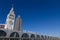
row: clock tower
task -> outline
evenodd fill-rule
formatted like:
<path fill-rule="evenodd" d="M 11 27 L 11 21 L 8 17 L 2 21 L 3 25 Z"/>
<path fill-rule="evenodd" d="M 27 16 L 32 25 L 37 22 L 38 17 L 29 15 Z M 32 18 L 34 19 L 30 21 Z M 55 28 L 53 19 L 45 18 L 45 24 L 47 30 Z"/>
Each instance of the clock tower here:
<path fill-rule="evenodd" d="M 13 7 L 12 7 L 8 15 L 7 16 L 5 27 L 5 29 L 13 30 L 14 28 L 14 22 L 15 16 L 14 12 Z"/>

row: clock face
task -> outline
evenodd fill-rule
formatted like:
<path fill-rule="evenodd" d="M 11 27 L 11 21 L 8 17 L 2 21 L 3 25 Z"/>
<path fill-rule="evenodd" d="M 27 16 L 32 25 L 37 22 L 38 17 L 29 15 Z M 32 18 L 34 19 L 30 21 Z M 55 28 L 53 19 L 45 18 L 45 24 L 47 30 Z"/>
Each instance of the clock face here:
<path fill-rule="evenodd" d="M 8 22 L 10 23 L 8 24 L 13 25 L 13 22 L 11 21 Z"/>
<path fill-rule="evenodd" d="M 14 19 L 14 17 L 10 16 L 9 15 L 9 19 L 15 20 Z"/>

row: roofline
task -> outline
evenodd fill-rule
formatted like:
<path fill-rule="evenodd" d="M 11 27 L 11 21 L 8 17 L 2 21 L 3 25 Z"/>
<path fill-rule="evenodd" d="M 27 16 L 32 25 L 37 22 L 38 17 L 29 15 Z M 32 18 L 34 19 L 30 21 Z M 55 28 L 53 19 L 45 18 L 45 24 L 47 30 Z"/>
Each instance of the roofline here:
<path fill-rule="evenodd" d="M 0 24 L 1 25 L 6 25 L 4 24 Z"/>

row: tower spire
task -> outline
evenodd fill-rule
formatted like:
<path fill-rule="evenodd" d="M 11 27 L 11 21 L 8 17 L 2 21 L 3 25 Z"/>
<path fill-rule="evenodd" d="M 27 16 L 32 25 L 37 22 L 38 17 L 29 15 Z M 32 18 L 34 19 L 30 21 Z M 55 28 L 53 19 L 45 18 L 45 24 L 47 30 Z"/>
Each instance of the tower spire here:
<path fill-rule="evenodd" d="M 14 8 L 14 5 L 12 3 L 12 8 Z"/>
<path fill-rule="evenodd" d="M 15 30 L 20 31 L 21 31 L 21 17 L 19 15 L 16 19 L 16 21 Z"/>
<path fill-rule="evenodd" d="M 14 26 L 14 22 L 15 16 L 13 7 L 13 3 L 12 6 L 12 7 L 8 15 L 7 16 L 5 27 L 5 29 L 13 30 Z"/>
<path fill-rule="evenodd" d="M 14 8 L 12 3 L 12 7 L 10 11 L 11 14 L 14 14 Z"/>

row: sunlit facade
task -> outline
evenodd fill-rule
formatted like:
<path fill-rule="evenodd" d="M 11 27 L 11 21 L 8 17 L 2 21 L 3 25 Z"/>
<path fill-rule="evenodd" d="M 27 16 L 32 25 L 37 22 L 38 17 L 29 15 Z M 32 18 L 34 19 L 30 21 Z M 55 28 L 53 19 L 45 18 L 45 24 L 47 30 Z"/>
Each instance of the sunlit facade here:
<path fill-rule="evenodd" d="M 41 35 L 27 31 L 20 31 L 12 30 L 14 31 L 5 29 L 0 28 L 0 40 L 60 40 L 60 38 L 56 37 L 49 36 L 43 35 Z"/>

